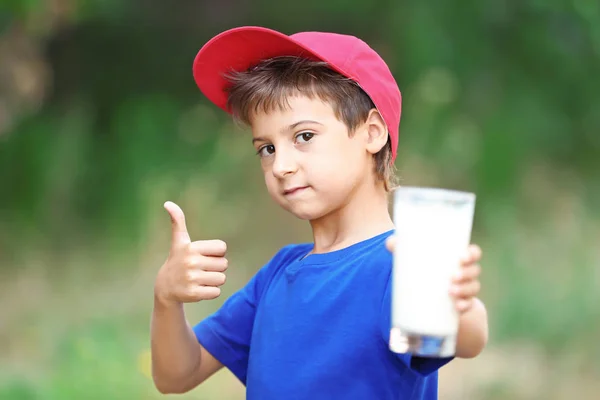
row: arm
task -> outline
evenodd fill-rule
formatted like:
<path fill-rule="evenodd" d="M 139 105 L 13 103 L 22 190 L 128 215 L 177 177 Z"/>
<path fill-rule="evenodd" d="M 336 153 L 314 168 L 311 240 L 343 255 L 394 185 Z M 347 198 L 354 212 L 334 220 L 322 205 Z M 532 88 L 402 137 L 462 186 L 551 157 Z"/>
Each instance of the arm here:
<path fill-rule="evenodd" d="M 163 394 L 172 393 L 184 393 L 194 388 L 224 366 L 199 344 L 194 333 L 186 320 L 182 303 L 164 303 L 155 297 L 151 328 L 152 374 L 156 388 Z"/>
<path fill-rule="evenodd" d="M 457 309 L 460 315 L 455 356 L 461 358 L 473 358 L 480 354 L 488 340 L 488 324 L 487 312 L 483 303 L 476 297 L 480 291 L 479 275 L 481 270 L 478 264 L 482 256 L 481 249 L 474 244 L 468 247 L 468 254 L 461 261 L 461 271 L 453 278 L 450 293 L 455 299 Z M 411 362 L 411 366 L 426 372 L 426 373 L 438 368 L 450 359 L 438 359 L 415 357 Z M 386 242 L 386 246 L 390 252 L 394 253 L 395 243 L 392 235 Z M 389 321 L 386 320 L 385 329 L 389 330 Z M 390 293 L 385 292 L 389 298 Z M 388 307 L 386 313 L 390 312 Z M 387 300 L 389 304 L 392 300 Z"/>
<path fill-rule="evenodd" d="M 487 312 L 484 305 L 479 299 L 475 298 L 472 306 L 468 311 L 461 315 L 459 322 L 459 330 L 457 339 L 456 356 L 460 358 L 473 358 L 480 354 L 487 343 L 488 339 L 488 331 Z"/>
<path fill-rule="evenodd" d="M 487 312 L 484 305 L 478 297 L 481 286 L 479 279 L 481 268 L 478 264 L 482 255 L 481 249 L 476 245 L 471 245 L 468 249 L 468 253 L 461 261 L 461 270 L 454 276 L 450 294 L 455 297 L 456 307 L 460 314 L 458 335 L 457 339 L 456 356 L 462 358 L 473 358 L 480 354 L 487 343 L 488 339 L 488 323 Z"/>
<path fill-rule="evenodd" d="M 184 303 L 195 302 L 214 299 L 220 295 L 220 287 L 225 281 L 225 271 L 228 263 L 225 258 L 226 244 L 220 241 L 201 241 L 191 242 L 185 223 L 185 217 L 182 210 L 176 204 L 168 202 L 164 205 L 171 217 L 172 227 L 172 242 L 168 259 L 159 270 L 154 286 L 154 305 L 151 324 L 151 339 L 152 373 L 155 385 L 161 393 L 181 393 L 191 390 L 224 366 L 201 346 L 185 317 Z"/>

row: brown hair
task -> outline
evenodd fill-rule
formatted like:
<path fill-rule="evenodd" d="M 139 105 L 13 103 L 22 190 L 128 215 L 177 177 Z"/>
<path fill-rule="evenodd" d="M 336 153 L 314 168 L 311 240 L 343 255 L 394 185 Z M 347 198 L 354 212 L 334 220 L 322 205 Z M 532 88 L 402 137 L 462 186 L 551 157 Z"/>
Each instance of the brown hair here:
<path fill-rule="evenodd" d="M 300 92 L 310 98 L 317 97 L 331 105 L 337 118 L 347 126 L 351 135 L 360 124 L 365 122 L 370 112 L 375 106 L 369 96 L 352 80 L 329 68 L 328 63 L 296 57 L 276 57 L 264 61 L 246 71 L 230 73 L 227 77 L 231 84 L 228 90 L 228 107 L 236 119 L 246 125 L 250 125 L 252 114 L 259 112 L 267 112 L 277 109 L 283 110 L 289 107 L 288 97 Z M 392 160 L 391 142 L 388 136 L 388 142 L 379 152 L 374 155 L 376 176 L 384 183 L 385 190 L 389 192 L 395 185 L 395 169 Z"/>

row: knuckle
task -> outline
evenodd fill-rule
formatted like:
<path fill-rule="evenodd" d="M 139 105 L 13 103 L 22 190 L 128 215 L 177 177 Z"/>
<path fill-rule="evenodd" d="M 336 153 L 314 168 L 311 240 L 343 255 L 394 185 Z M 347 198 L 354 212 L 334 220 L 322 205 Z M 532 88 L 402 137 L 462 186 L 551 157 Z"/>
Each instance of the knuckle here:
<path fill-rule="evenodd" d="M 201 299 L 201 296 L 200 296 L 198 291 L 198 287 L 194 285 L 189 285 L 186 290 L 186 295 L 190 300 L 197 301 Z"/>
<path fill-rule="evenodd" d="M 185 271 L 184 275 L 184 279 L 188 282 L 190 282 L 194 280 L 195 276 L 195 274 L 193 270 L 189 269 Z"/>
<path fill-rule="evenodd" d="M 197 263 L 197 259 L 195 257 L 187 256 L 186 258 L 185 256 L 183 263 L 184 267 L 189 268 L 193 268 L 195 267 Z"/>

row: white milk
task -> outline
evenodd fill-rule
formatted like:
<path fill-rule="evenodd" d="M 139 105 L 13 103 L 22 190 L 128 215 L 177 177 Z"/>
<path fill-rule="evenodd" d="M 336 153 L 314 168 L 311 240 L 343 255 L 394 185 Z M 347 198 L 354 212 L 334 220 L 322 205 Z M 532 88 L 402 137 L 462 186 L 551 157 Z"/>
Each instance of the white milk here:
<path fill-rule="evenodd" d="M 396 246 L 394 255 L 392 305 L 392 327 L 409 334 L 446 337 L 456 335 L 458 328 L 458 314 L 449 292 L 453 274 L 458 271 L 461 256 L 465 254 L 470 241 L 475 199 L 474 194 L 440 189 L 412 188 L 398 188 L 394 194 L 394 220 L 396 227 Z"/>

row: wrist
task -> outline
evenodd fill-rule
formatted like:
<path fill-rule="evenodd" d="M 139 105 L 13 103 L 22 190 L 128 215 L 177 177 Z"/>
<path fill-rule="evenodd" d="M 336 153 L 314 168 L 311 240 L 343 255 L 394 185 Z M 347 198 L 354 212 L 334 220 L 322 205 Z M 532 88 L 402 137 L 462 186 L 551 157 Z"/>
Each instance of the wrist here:
<path fill-rule="evenodd" d="M 183 303 L 178 302 L 178 301 L 163 297 L 155 293 L 154 298 L 154 309 L 158 311 L 166 311 L 176 309 L 183 309 Z"/>
<path fill-rule="evenodd" d="M 155 286 L 154 291 L 154 301 L 155 307 L 163 309 L 168 308 L 172 308 L 183 304 L 173 299 L 166 293 L 162 290 L 159 287 Z"/>

